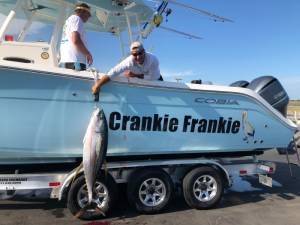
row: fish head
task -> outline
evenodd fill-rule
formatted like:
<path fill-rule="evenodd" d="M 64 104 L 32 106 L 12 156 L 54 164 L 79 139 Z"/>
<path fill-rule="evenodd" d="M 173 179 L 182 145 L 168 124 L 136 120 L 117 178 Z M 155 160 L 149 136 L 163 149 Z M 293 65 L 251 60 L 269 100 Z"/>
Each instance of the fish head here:
<path fill-rule="evenodd" d="M 95 119 L 96 117 L 95 126 L 96 132 L 105 132 L 106 126 L 107 126 L 106 123 L 106 118 L 103 110 L 98 108 L 97 109 L 96 111 L 95 109 L 95 115 L 96 113 Z"/>

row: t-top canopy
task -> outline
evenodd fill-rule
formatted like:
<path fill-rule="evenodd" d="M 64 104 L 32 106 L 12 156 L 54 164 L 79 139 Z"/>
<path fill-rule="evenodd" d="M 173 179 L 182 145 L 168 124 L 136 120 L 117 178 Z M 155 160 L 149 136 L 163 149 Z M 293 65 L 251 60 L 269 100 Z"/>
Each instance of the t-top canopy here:
<path fill-rule="evenodd" d="M 140 25 L 148 21 L 153 14 L 153 10 L 141 0 L 87 0 L 83 1 L 71 0 L 24 0 L 22 3 L 22 8 L 31 12 L 35 11 L 35 20 L 48 23 L 55 23 L 57 19 L 60 7 L 66 8 L 66 16 L 71 15 L 75 7 L 78 2 L 86 2 L 91 8 L 92 17 L 89 20 L 86 25 L 87 30 L 99 32 L 112 32 L 110 33 L 120 32 L 126 29 L 128 25 L 126 17 L 127 15 L 131 26 Z M 0 0 L 0 13 L 7 15 L 14 7 L 17 1 L 18 0 Z"/>

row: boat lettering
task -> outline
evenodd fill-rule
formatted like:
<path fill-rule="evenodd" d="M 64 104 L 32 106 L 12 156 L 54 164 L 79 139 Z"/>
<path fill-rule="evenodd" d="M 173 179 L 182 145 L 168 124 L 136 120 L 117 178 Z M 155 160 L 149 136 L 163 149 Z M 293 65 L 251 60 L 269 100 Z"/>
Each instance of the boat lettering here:
<path fill-rule="evenodd" d="M 211 120 L 203 119 L 197 119 L 193 118 L 190 116 L 186 115 L 184 119 L 183 130 L 183 132 L 193 132 L 197 131 L 199 133 L 231 133 L 235 134 L 239 132 L 240 126 L 240 121 L 236 120 L 234 122 L 230 116 L 227 120 L 222 117 L 219 117 L 219 119 L 209 119 Z"/>
<path fill-rule="evenodd" d="M 129 127 L 129 130 L 134 131 L 168 131 L 173 132 L 177 131 L 178 126 L 179 122 L 177 118 L 172 118 L 170 119 L 168 114 L 166 114 L 162 117 L 161 118 L 158 114 L 154 114 L 153 117 L 147 116 L 140 117 L 138 116 L 129 116 L 123 115 L 123 116 L 118 112 L 113 112 L 110 114 L 109 123 L 109 128 L 112 130 L 116 130 L 120 129 L 123 130 L 127 130 Z"/>
<path fill-rule="evenodd" d="M 209 133 L 213 133 L 236 134 L 240 131 L 241 122 L 230 117 L 226 119 L 224 117 L 220 117 L 216 119 L 194 118 L 188 114 L 184 116 L 183 120 L 179 120 L 178 118 L 172 117 L 168 114 L 161 116 L 159 114 L 155 114 L 152 116 L 134 116 L 122 115 L 118 112 L 111 112 L 109 119 L 109 128 L 112 130 L 120 130 L 127 131 L 125 130 L 136 131 L 149 131 L 172 132 L 176 132 L 181 126 L 181 132 L 188 132 Z M 180 121 L 183 121 L 182 127 L 180 124 Z"/>
<path fill-rule="evenodd" d="M 9 177 L 7 178 L 0 178 L 0 184 L 21 184 L 22 182 L 26 182 L 27 180 L 27 178 L 15 178 Z"/>
<path fill-rule="evenodd" d="M 222 99 L 206 98 L 197 98 L 196 97 L 195 102 L 200 103 L 214 104 L 231 105 L 239 105 L 238 101 L 234 99 Z"/>

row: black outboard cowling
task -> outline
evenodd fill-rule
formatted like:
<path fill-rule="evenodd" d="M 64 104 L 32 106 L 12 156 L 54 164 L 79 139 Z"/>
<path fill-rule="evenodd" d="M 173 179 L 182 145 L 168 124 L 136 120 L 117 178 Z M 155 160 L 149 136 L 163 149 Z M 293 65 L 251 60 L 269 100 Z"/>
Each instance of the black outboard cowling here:
<path fill-rule="evenodd" d="M 202 80 L 200 79 L 198 80 L 192 80 L 191 83 L 194 84 L 202 84 Z"/>
<path fill-rule="evenodd" d="M 241 81 L 237 81 L 231 84 L 230 85 L 230 86 L 235 87 L 241 87 L 246 88 L 249 84 L 249 82 L 244 80 L 239 80 Z"/>
<path fill-rule="evenodd" d="M 286 117 L 287 113 L 287 107 L 289 102 L 289 98 L 288 95 L 284 89 L 281 84 L 275 77 L 271 76 L 263 76 L 255 79 L 246 87 L 256 92 L 260 95 L 284 116 Z"/>

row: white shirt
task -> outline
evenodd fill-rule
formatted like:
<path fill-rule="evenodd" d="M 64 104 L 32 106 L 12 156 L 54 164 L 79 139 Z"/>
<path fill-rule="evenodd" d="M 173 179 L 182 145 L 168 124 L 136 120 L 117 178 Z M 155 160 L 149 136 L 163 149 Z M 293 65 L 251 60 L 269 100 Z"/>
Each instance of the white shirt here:
<path fill-rule="evenodd" d="M 107 75 L 111 78 L 112 78 L 122 73 L 127 70 L 129 70 L 136 74 L 143 74 L 145 80 L 158 80 L 161 76 L 159 68 L 159 63 L 157 58 L 153 55 L 151 53 L 145 52 L 145 59 L 143 65 L 141 65 L 135 62 L 133 56 L 131 55 L 129 56 L 120 63 L 110 70 Z"/>
<path fill-rule="evenodd" d="M 84 25 L 82 20 L 79 16 L 75 15 L 71 15 L 66 21 L 64 27 L 63 26 L 63 31 L 60 49 L 60 55 L 61 57 L 60 62 L 64 63 L 69 62 L 76 62 L 86 64 L 86 59 L 85 55 L 82 54 L 73 43 L 71 39 L 71 33 L 75 31 L 79 33 L 80 37 L 86 47 L 86 43 Z"/>

